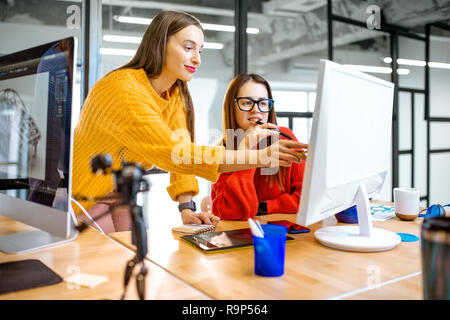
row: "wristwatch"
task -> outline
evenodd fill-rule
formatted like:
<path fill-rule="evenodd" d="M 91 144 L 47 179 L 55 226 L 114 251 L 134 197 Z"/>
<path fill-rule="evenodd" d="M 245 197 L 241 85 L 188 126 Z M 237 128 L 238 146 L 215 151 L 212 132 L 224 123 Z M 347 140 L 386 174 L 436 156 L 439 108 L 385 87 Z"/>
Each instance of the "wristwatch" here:
<path fill-rule="evenodd" d="M 258 211 L 257 215 L 264 215 L 268 214 L 267 203 L 266 201 L 260 201 L 258 207 Z"/>
<path fill-rule="evenodd" d="M 186 209 L 191 209 L 194 213 L 196 210 L 196 205 L 194 201 L 192 199 L 191 201 L 183 203 L 178 206 L 178 208 L 180 212 Z"/>

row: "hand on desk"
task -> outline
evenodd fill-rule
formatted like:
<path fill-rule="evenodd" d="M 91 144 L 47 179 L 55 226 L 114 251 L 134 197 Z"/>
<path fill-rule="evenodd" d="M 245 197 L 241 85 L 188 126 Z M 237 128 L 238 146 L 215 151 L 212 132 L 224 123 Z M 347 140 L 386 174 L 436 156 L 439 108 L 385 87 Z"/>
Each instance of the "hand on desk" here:
<path fill-rule="evenodd" d="M 217 224 L 220 220 L 220 218 L 208 212 L 202 212 L 196 213 L 189 209 L 186 209 L 181 212 L 182 220 L 183 224 L 207 224 L 216 226 Z"/>

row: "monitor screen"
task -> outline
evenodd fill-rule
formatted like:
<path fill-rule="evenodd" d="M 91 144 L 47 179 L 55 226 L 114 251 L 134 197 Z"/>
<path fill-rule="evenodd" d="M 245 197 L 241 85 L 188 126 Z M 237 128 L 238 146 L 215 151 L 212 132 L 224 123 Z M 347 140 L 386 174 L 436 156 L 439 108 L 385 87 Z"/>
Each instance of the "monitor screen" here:
<path fill-rule="evenodd" d="M 16 198 L 29 201 L 64 211 L 68 210 L 70 151 L 71 116 L 74 39 L 68 38 L 0 57 L 0 193 Z"/>

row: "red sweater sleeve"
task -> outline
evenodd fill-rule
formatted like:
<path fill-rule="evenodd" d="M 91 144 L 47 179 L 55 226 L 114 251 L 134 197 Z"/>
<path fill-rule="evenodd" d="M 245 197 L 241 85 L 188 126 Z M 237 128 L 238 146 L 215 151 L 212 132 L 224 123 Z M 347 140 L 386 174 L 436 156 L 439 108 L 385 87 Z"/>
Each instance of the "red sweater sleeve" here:
<path fill-rule="evenodd" d="M 229 173 L 222 173 L 217 182 L 212 185 L 211 195 L 212 205 L 212 213 L 222 219 L 229 220 L 245 220 L 256 215 L 258 210 L 258 200 L 255 187 L 253 182 L 256 169 L 250 169 Z"/>
<path fill-rule="evenodd" d="M 271 200 L 267 200 L 267 207 L 268 213 L 297 213 L 299 207 L 299 203 L 301 195 L 302 184 L 305 165 L 305 161 L 302 161 L 300 164 L 296 163 L 292 163 L 290 170 L 290 175 L 286 178 L 290 180 L 290 184 L 291 188 L 277 198 Z M 280 131 L 285 133 L 293 137 L 293 140 L 298 141 L 297 139 L 290 129 L 284 127 L 280 127 Z"/>

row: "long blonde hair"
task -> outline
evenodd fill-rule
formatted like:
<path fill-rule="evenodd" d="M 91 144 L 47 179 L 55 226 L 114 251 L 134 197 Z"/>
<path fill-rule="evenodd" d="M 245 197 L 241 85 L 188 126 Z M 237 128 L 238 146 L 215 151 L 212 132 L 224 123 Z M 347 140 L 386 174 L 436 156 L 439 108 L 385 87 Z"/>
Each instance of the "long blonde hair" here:
<path fill-rule="evenodd" d="M 167 42 L 169 37 L 188 26 L 193 25 L 203 31 L 200 21 L 195 17 L 185 12 L 173 10 L 167 10 L 159 13 L 154 17 L 151 23 L 146 30 L 144 34 L 141 42 L 135 54 L 127 63 L 115 70 L 128 69 L 144 69 L 149 78 L 154 78 L 160 75 L 163 68 Z M 195 142 L 195 126 L 194 128 L 195 116 L 192 99 L 186 82 L 177 78 L 176 83 L 179 88 L 181 97 L 184 101 L 187 115 L 187 127 L 191 137 L 191 141 Z"/>
<path fill-rule="evenodd" d="M 233 78 L 228 87 L 224 98 L 223 107 L 223 136 L 221 144 L 226 147 L 227 143 L 226 139 L 228 135 L 226 133 L 228 129 L 236 130 L 239 129 L 235 116 L 235 110 L 236 106 L 234 100 L 237 96 L 239 90 L 246 82 L 251 81 L 262 84 L 266 87 L 269 99 L 273 99 L 271 87 L 270 86 L 266 79 L 259 75 L 255 74 L 238 74 Z M 284 192 L 285 186 L 285 180 L 287 172 L 287 168 L 280 167 L 277 174 L 276 182 L 280 190 Z M 277 117 L 274 107 L 269 111 L 268 118 L 268 122 L 277 125 Z M 266 175 L 266 181 L 269 181 L 271 188 L 273 185 L 274 175 Z M 229 143 L 229 145 L 233 145 L 236 150 L 237 143 Z"/>

